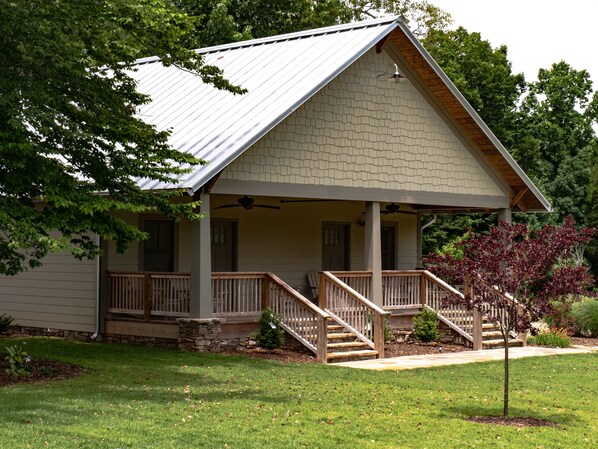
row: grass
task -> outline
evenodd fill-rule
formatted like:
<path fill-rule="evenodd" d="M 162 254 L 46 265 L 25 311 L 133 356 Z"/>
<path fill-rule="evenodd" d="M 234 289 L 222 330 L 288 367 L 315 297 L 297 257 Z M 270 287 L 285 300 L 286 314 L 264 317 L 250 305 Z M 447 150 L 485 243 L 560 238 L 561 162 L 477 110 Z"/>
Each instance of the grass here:
<path fill-rule="evenodd" d="M 512 361 L 511 415 L 538 417 L 559 423 L 561 428 L 515 428 L 473 423 L 464 420 L 467 416 L 501 414 L 502 363 L 474 364 L 395 372 L 375 372 L 312 364 L 289 364 L 231 356 L 189 353 L 140 347 L 78 342 L 44 338 L 27 339 L 26 350 L 34 357 L 48 357 L 85 366 L 89 372 L 82 377 L 60 382 L 16 385 L 0 388 L 0 448 L 52 447 L 57 448 L 346 448 L 540 448 L 598 448 L 598 385 L 595 372 L 598 360 L 597 354 L 530 358 Z M 0 339 L 0 350 L 18 340 Z"/>

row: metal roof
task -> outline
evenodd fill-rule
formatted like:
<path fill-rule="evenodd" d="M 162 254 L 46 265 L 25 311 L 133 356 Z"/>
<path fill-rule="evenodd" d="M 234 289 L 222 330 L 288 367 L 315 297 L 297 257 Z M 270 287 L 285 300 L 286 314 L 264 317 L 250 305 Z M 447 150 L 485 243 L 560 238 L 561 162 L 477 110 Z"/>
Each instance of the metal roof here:
<path fill-rule="evenodd" d="M 311 30 L 196 50 L 205 57 L 206 64 L 218 66 L 229 81 L 246 89 L 247 93 L 240 95 L 218 90 L 190 72 L 174 67 L 164 67 L 157 56 L 138 60 L 132 75 L 137 81 L 139 91 L 151 96 L 151 102 L 140 108 L 139 117 L 161 130 L 171 130 L 169 141 L 173 147 L 207 161 L 207 165 L 194 167 L 192 172 L 178 177 L 178 184 L 169 184 L 147 179 L 137 180 L 142 189 L 161 189 L 184 188 L 193 194 L 228 165 L 377 43 L 393 41 L 393 36 L 404 36 L 415 51 L 416 72 L 430 70 L 427 88 L 444 97 L 450 92 L 448 103 L 441 98 L 441 102 L 450 112 L 455 102 L 464 109 L 467 123 L 458 121 L 479 145 L 476 135 L 478 131 L 488 141 L 482 149 L 512 188 L 526 188 L 525 197 L 531 198 L 531 210 L 550 210 L 550 204 L 514 160 L 428 53 L 412 34 L 402 19 L 392 17 Z"/>
<path fill-rule="evenodd" d="M 205 56 L 205 63 L 222 68 L 225 77 L 232 83 L 247 89 L 247 93 L 240 95 L 218 90 L 210 85 L 204 84 L 198 76 L 175 67 L 164 67 L 158 58 L 146 58 L 138 61 L 132 75 L 137 81 L 139 91 L 149 95 L 153 101 L 139 109 L 139 117 L 161 130 L 171 129 L 170 144 L 177 149 L 209 162 L 207 165 L 194 168 L 193 172 L 179 177 L 179 183 L 174 185 L 147 179 L 139 180 L 140 188 L 147 189 L 185 188 L 194 193 L 214 176 L 399 25 L 397 19 L 392 17 L 377 20 L 324 28 L 197 50 Z"/>

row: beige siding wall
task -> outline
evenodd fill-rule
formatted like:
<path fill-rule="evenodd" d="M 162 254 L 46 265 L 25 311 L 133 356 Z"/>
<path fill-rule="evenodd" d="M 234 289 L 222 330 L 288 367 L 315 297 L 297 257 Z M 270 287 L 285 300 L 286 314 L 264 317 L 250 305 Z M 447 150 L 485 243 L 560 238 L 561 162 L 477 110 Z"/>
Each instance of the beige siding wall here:
<path fill-rule="evenodd" d="M 136 242 L 132 242 L 124 253 L 121 254 L 116 252 L 116 244 L 112 241 L 108 241 L 108 259 L 109 269 L 113 271 L 137 271 L 139 267 L 139 244 Z M 127 223 L 135 226 L 139 226 L 139 216 L 136 214 L 121 214 L 117 214 L 117 217 L 122 219 Z"/>
<path fill-rule="evenodd" d="M 44 260 L 42 267 L 31 270 L 14 277 L 0 276 L 0 314 L 4 313 L 11 316 L 15 319 L 15 324 L 26 326 L 89 332 L 93 332 L 96 302 L 97 270 L 97 261 L 78 261 L 69 254 L 59 253 L 47 256 Z"/>
<path fill-rule="evenodd" d="M 212 195 L 212 219 L 231 219 L 237 221 L 238 237 L 238 271 L 267 271 L 275 273 L 292 286 L 308 294 L 306 275 L 307 271 L 318 271 L 322 269 L 322 224 L 326 222 L 348 224 L 350 231 L 350 261 L 352 270 L 364 270 L 364 242 L 365 228 L 358 225 L 361 214 L 365 211 L 365 203 L 341 201 L 296 203 L 280 203 L 279 198 L 254 197 L 256 204 L 267 204 L 281 206 L 280 210 L 256 208 L 247 212 L 241 208 L 213 209 L 220 205 L 235 203 L 238 197 L 226 195 Z M 416 219 L 415 215 L 393 214 L 382 216 L 382 220 L 397 223 L 398 269 L 414 269 L 417 264 Z M 183 220 L 178 227 L 178 271 L 187 272 L 191 270 L 190 260 L 193 249 L 192 244 L 191 225 Z M 133 244 L 128 252 L 123 255 L 116 254 L 115 249 L 111 246 L 108 262 L 110 270 L 138 271 L 138 245 Z M 409 210 L 409 206 L 403 205 L 401 210 Z M 137 219 L 129 218 L 128 222 L 133 222 Z"/>
<path fill-rule="evenodd" d="M 138 271 L 140 268 L 140 260 L 141 244 L 138 242 L 132 242 L 126 251 L 122 254 L 117 253 L 115 242 L 109 242 L 108 247 L 109 247 L 108 258 L 109 270 L 116 271 Z M 178 223 L 176 228 L 177 244 L 177 258 L 176 263 L 177 271 L 190 272 L 191 249 L 191 224 L 187 221 L 182 220 Z M 143 218 L 133 214 L 121 214 L 120 218 L 124 219 L 127 223 L 137 226 L 141 226 Z"/>
<path fill-rule="evenodd" d="M 221 179 L 249 181 L 351 187 L 426 192 L 501 196 L 505 194 L 434 109 L 409 81 L 391 82 L 375 75 L 387 72 L 392 63 L 385 53 L 378 54 L 372 49 L 302 106 L 222 172 Z"/>

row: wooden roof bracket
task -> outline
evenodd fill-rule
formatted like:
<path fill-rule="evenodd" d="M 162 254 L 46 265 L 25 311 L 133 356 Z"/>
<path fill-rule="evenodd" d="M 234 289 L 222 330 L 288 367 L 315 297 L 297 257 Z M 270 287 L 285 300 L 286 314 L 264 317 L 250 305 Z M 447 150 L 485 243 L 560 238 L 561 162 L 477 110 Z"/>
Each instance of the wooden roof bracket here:
<path fill-rule="evenodd" d="M 524 188 L 521 190 L 516 194 L 514 196 L 511 202 L 510 207 L 513 208 L 519 205 L 520 209 L 522 209 L 524 212 L 526 208 L 520 205 L 519 204 L 524 195 L 530 190 L 528 188 Z"/>

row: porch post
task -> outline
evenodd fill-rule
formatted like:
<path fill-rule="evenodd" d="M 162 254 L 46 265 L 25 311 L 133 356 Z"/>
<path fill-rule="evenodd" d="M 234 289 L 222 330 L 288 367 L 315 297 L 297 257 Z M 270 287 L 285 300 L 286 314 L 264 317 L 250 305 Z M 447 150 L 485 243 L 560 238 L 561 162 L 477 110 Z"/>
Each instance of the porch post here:
<path fill-rule="evenodd" d="M 498 220 L 500 221 L 504 221 L 508 224 L 512 224 L 512 210 L 509 208 L 498 209 Z"/>
<path fill-rule="evenodd" d="M 211 288 L 211 244 L 210 221 L 210 196 L 206 193 L 200 193 L 200 200 L 201 201 L 200 212 L 204 213 L 205 217 L 192 223 L 192 246 L 191 267 L 190 290 L 190 318 L 211 318 L 213 313 L 213 304 Z"/>
<path fill-rule="evenodd" d="M 422 260 L 423 256 L 422 232 L 421 225 L 421 214 L 418 210 L 416 218 L 417 233 L 416 235 L 417 245 L 417 268 L 422 268 L 423 266 Z"/>
<path fill-rule="evenodd" d="M 380 202 L 366 202 L 366 213 L 365 244 L 366 269 L 372 272 L 371 298 L 367 298 L 380 307 L 383 307 L 382 282 L 381 257 L 381 236 L 380 213 Z"/>

